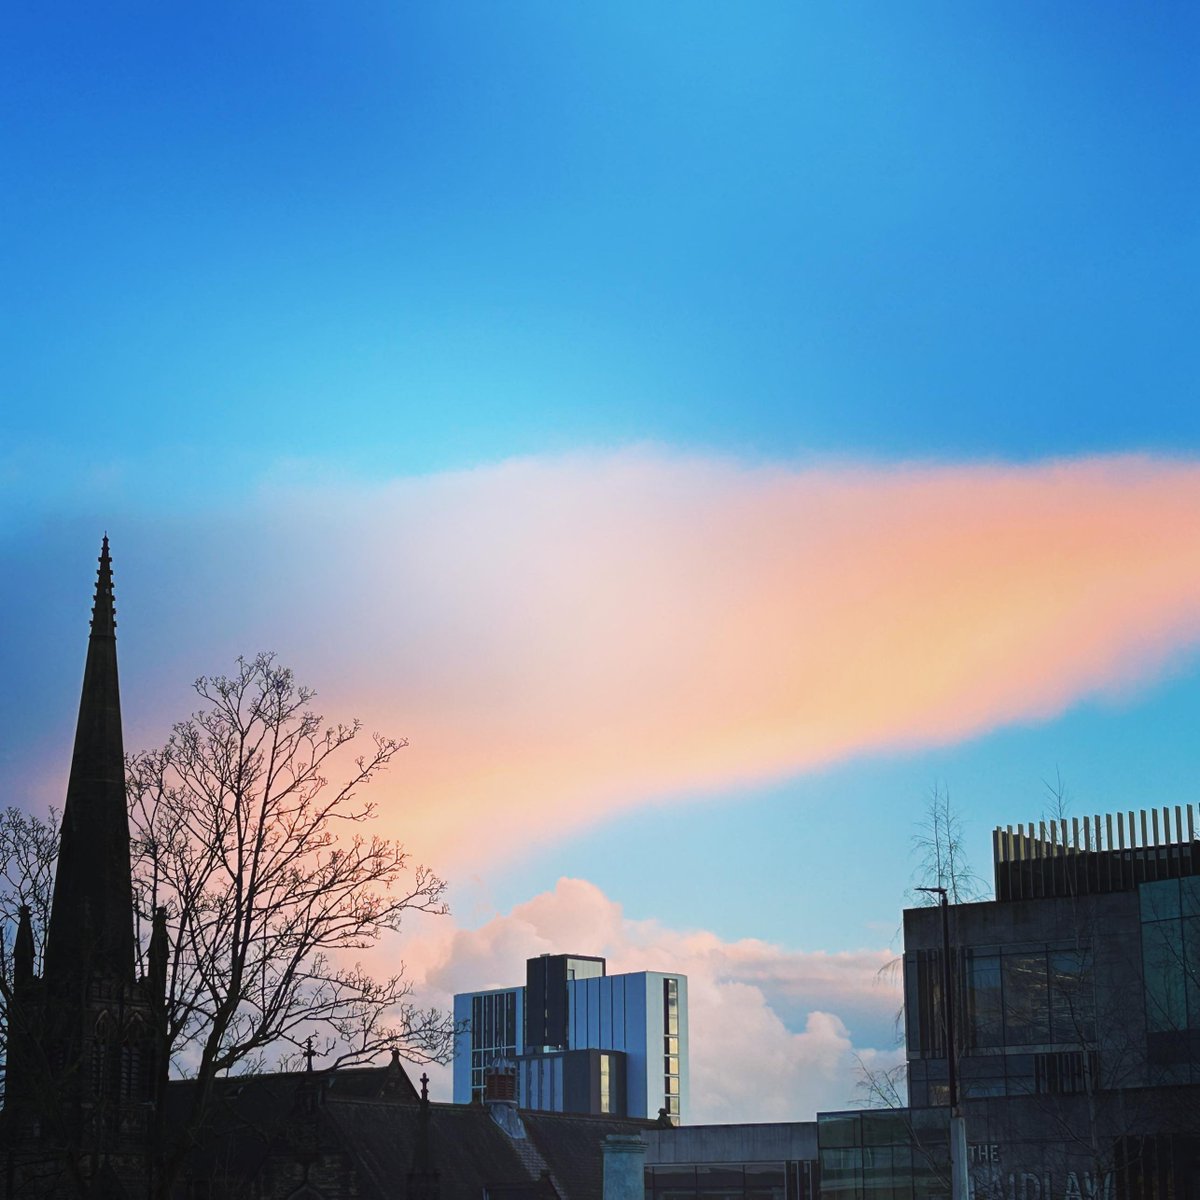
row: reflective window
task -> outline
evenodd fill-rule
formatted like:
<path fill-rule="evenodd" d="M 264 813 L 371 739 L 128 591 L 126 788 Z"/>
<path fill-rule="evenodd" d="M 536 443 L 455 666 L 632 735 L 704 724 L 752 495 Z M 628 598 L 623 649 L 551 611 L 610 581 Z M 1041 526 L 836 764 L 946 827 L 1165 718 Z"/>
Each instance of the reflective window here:
<path fill-rule="evenodd" d="M 1080 948 L 1075 950 L 1053 952 L 1048 957 L 1050 1010 L 1053 1041 L 1061 1043 L 1092 1042 L 1095 1038 L 1095 1006 L 1090 954 Z"/>
<path fill-rule="evenodd" d="M 646 1167 L 644 1176 L 646 1200 L 803 1200 L 811 1194 L 810 1179 L 812 1164 L 807 1162 L 775 1163 L 727 1164 L 709 1164 L 694 1166 L 659 1165 Z M 787 1183 L 789 1171 L 793 1180 L 790 1196 Z"/>
<path fill-rule="evenodd" d="M 740 1165 L 696 1166 L 697 1194 L 705 1200 L 742 1200 L 744 1183 L 743 1170 Z"/>
<path fill-rule="evenodd" d="M 1152 1031 L 1181 1030 L 1188 1027 L 1187 992 L 1185 985 L 1183 934 L 1182 921 L 1168 920 L 1144 924 L 1142 932 L 1147 1027 Z"/>
<path fill-rule="evenodd" d="M 861 1141 L 861 1123 L 858 1114 L 818 1114 L 818 1140 L 823 1154 L 826 1148 L 850 1147 L 859 1145 Z"/>
<path fill-rule="evenodd" d="M 967 1000 L 969 1027 L 969 1045 L 973 1048 L 1002 1046 L 1004 1042 L 1004 1022 L 1002 996 L 1000 955 L 996 954 L 977 955 L 971 954 L 967 961 Z"/>
<path fill-rule="evenodd" d="M 470 1029 L 472 1093 L 476 1097 L 482 1097 L 484 1086 L 484 1070 L 497 1059 L 513 1057 L 517 1052 L 517 1024 L 516 1017 L 517 999 L 514 990 L 488 995 L 477 995 L 472 997 Z"/>
<path fill-rule="evenodd" d="M 1179 880 L 1166 880 L 1142 885 L 1137 889 L 1142 922 L 1166 920 L 1177 918 L 1181 916 L 1181 893 Z"/>
<path fill-rule="evenodd" d="M 1002 979 L 1004 1000 L 1005 1042 L 1009 1045 L 1025 1045 L 1050 1042 L 1050 1016 L 1046 956 L 1041 953 L 1031 954 L 1005 954 L 1002 960 Z"/>
<path fill-rule="evenodd" d="M 785 1175 L 783 1163 L 777 1165 L 747 1164 L 744 1169 L 744 1195 L 747 1200 L 785 1200 Z"/>
<path fill-rule="evenodd" d="M 1200 1081 L 1200 915 L 1200 876 L 1141 885 L 1138 890 L 1142 921 L 1142 959 L 1148 1059 L 1154 1068 L 1153 1079 L 1162 1085 Z"/>

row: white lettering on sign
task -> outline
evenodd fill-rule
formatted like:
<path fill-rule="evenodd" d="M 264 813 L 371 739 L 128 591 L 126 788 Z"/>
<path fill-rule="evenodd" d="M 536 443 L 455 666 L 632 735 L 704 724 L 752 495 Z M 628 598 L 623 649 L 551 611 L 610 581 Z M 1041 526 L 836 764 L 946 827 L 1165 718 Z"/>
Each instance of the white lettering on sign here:
<path fill-rule="evenodd" d="M 1090 1172 L 1066 1172 L 1065 1181 L 1061 1175 L 1056 1179 L 1053 1173 L 1013 1172 L 1003 1173 L 993 1165 L 999 1162 L 1000 1150 L 998 1144 L 977 1144 L 971 1146 L 969 1156 L 971 1165 L 980 1167 L 970 1173 L 970 1189 L 972 1200 L 1114 1200 L 1112 1172 L 1106 1172 L 1099 1179 Z"/>

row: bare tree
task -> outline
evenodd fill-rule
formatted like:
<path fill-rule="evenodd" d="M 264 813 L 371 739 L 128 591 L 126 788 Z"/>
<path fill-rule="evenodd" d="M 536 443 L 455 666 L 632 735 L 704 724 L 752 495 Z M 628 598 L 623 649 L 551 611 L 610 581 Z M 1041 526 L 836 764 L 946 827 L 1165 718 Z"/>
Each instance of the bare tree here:
<path fill-rule="evenodd" d="M 46 821 L 11 806 L 0 812 L 0 1097 L 3 1093 L 14 983 L 13 950 L 22 908 L 28 908 L 36 953 L 40 953 L 48 920 L 58 848 L 58 812 L 52 808 Z"/>
<path fill-rule="evenodd" d="M 907 1062 L 903 1061 L 891 1066 L 877 1067 L 871 1065 L 861 1055 L 855 1054 L 856 1077 L 852 1102 L 853 1107 L 869 1109 L 887 1109 L 898 1110 L 907 1106 Z"/>
<path fill-rule="evenodd" d="M 970 867 L 966 852 L 963 820 L 951 802 L 949 788 L 936 783 L 930 791 L 921 820 L 917 825 L 911 841 L 912 855 L 916 861 L 909 895 L 914 903 L 922 906 L 939 903 L 938 896 L 917 890 L 921 887 L 945 887 L 952 904 L 983 898 L 986 893 L 984 882 Z M 859 1057 L 853 1103 L 864 1108 L 903 1109 L 907 1103 L 907 1065 L 903 1063 L 889 1068 L 873 1068 Z M 890 984 L 903 973 L 903 957 L 898 954 L 878 969 L 877 981 Z M 903 1044 L 905 1020 L 904 1008 L 902 1003 L 895 1016 L 894 1026 L 897 1045 Z"/>
<path fill-rule="evenodd" d="M 376 809 L 358 793 L 407 743 L 375 735 L 334 784 L 327 776 L 361 735 L 361 723 L 327 725 L 309 706 L 315 695 L 269 654 L 240 660 L 233 675 L 199 679 L 194 688 L 208 706 L 177 725 L 163 748 L 130 757 L 128 774 L 136 915 L 144 954 L 156 913 L 165 915 L 170 943 L 163 1032 L 174 1072 L 195 1077 L 190 1116 L 162 1168 L 168 1187 L 210 1102 L 214 1080 L 223 1073 L 258 1069 L 269 1052 L 286 1057 L 316 1036 L 327 1066 L 366 1061 L 386 1047 L 417 1061 L 445 1061 L 451 1051 L 452 1018 L 413 1004 L 411 983 L 401 971 L 377 980 L 353 960 L 353 952 L 372 947 L 410 912 L 445 914 L 444 882 L 427 868 L 413 865 L 401 844 L 360 832 Z"/>
<path fill-rule="evenodd" d="M 966 852 L 964 822 L 959 812 L 952 806 L 949 788 L 936 783 L 929 794 L 923 816 L 912 838 L 912 848 L 917 861 L 913 874 L 914 887 L 938 887 L 946 889 L 950 903 L 958 904 L 986 898 L 987 889 L 985 881 L 972 870 Z M 926 892 L 915 892 L 913 899 L 918 904 L 939 903 L 936 896 Z"/>

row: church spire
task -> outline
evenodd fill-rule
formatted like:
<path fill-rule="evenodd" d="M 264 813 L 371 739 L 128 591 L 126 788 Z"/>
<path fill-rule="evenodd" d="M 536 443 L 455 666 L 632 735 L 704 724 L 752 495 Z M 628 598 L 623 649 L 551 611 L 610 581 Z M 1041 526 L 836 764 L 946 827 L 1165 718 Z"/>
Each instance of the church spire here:
<path fill-rule="evenodd" d="M 107 533 L 102 539 L 96 588 L 93 605 L 91 627 L 91 637 L 115 637 L 115 606 L 110 554 Z"/>
<path fill-rule="evenodd" d="M 107 534 L 102 542 L 74 749 L 62 823 L 60 847 L 45 953 L 45 976 L 50 987 L 78 988 L 97 975 L 132 983 L 135 971 L 128 822 L 116 650 L 114 593 Z"/>

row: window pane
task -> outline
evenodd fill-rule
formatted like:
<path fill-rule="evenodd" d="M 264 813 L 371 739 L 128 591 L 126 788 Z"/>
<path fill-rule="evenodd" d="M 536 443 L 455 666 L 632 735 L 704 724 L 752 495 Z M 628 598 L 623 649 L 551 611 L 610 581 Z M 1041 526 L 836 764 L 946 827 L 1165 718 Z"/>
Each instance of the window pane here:
<path fill-rule="evenodd" d="M 740 1192 L 743 1185 L 743 1171 L 740 1165 L 721 1166 L 697 1166 L 696 1170 L 697 1178 L 697 1186 L 703 1191 L 710 1189 L 734 1189 Z"/>
<path fill-rule="evenodd" d="M 1180 885 L 1178 879 L 1141 884 L 1138 889 L 1138 895 L 1142 922 L 1176 918 L 1180 916 Z"/>
<path fill-rule="evenodd" d="M 744 1167 L 745 1177 L 745 1194 L 748 1200 L 784 1200 L 785 1176 L 783 1164 L 774 1165 L 748 1164 Z"/>
<path fill-rule="evenodd" d="M 1006 1043 L 1012 1045 L 1024 1045 L 1049 1042 L 1050 1036 L 1049 1003 L 1046 964 L 1046 955 L 1039 954 L 1005 954 L 1002 961 L 1003 999 Z"/>
<path fill-rule="evenodd" d="M 862 1112 L 862 1138 L 864 1145 L 872 1146 L 893 1145 L 908 1145 L 911 1141 L 911 1126 L 908 1113 L 904 1111 L 873 1110 Z"/>
<path fill-rule="evenodd" d="M 1183 962 L 1182 921 L 1158 921 L 1143 925 L 1143 962 L 1147 1026 L 1152 1031 L 1180 1030 L 1186 1028 L 1187 1021 Z"/>
<path fill-rule="evenodd" d="M 821 1149 L 819 1154 L 821 1178 L 820 1188 L 822 1197 L 834 1196 L 841 1200 L 857 1200 L 862 1194 L 862 1150 L 848 1148 Z"/>
<path fill-rule="evenodd" d="M 818 1144 L 822 1151 L 828 1148 L 857 1146 L 861 1144 L 861 1128 L 859 1115 L 855 1113 L 847 1114 L 818 1114 Z"/>
<path fill-rule="evenodd" d="M 1082 949 L 1049 954 L 1049 992 L 1053 1041 L 1066 1043 L 1091 1042 L 1095 1037 L 1094 1000 L 1090 955 Z"/>
<path fill-rule="evenodd" d="M 1184 946 L 1184 972 L 1186 983 L 1187 1024 L 1191 1030 L 1200 1030 L 1200 916 L 1185 917 L 1182 923 Z"/>
<path fill-rule="evenodd" d="M 695 1168 L 690 1166 L 656 1166 L 652 1168 L 655 1194 L 660 1200 L 683 1200 L 696 1195 Z"/>
<path fill-rule="evenodd" d="M 1182 917 L 1200 917 L 1200 876 L 1193 876 L 1180 880 Z"/>
<path fill-rule="evenodd" d="M 972 955 L 968 961 L 968 1008 L 970 1027 L 970 1044 L 972 1048 L 1001 1046 L 1003 1042 L 1003 1018 L 1000 959 L 998 955 Z"/>

